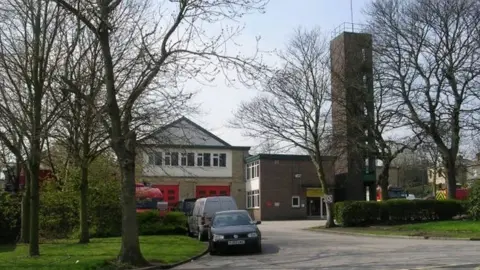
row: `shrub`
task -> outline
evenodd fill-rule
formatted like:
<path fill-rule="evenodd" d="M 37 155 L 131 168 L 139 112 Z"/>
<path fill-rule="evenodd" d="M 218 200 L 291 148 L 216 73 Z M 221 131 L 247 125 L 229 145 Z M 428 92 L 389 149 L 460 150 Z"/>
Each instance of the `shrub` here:
<path fill-rule="evenodd" d="M 408 223 L 418 221 L 449 220 L 457 215 L 464 213 L 464 202 L 453 200 L 444 200 L 440 201 L 432 200 L 411 200 L 393 199 L 391 200 L 378 202 L 352 201 L 339 202 L 335 204 L 335 217 L 336 221 L 346 227 L 353 226 L 365 226 L 385 223 L 392 224 L 397 224 Z"/>
<path fill-rule="evenodd" d="M 480 220 L 480 181 L 476 181 L 473 185 L 469 193 L 467 208 L 467 212 L 473 220 Z"/>
<path fill-rule="evenodd" d="M 40 200 L 41 206 L 39 211 L 40 227 L 40 232 L 39 230 L 40 237 L 49 239 L 64 238 L 69 237 L 78 225 L 78 203 L 77 196 L 74 192 L 66 191 L 60 191 L 53 189 L 43 189 L 40 193 Z"/>
<path fill-rule="evenodd" d="M 0 195 L 0 244 L 8 244 L 15 243 L 20 234 L 21 218 L 21 196 L 2 192 Z"/>
<path fill-rule="evenodd" d="M 154 211 L 150 211 L 142 212 L 137 214 L 137 218 L 139 226 L 139 235 L 154 235 L 177 234 L 186 234 L 186 218 L 183 213 L 175 212 L 169 212 L 163 217 L 160 216 L 158 211 L 152 210 Z"/>

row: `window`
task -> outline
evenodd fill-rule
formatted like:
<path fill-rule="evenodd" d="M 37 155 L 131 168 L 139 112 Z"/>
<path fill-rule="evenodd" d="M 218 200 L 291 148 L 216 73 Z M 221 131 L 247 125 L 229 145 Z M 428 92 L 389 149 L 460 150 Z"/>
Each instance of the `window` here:
<path fill-rule="evenodd" d="M 203 155 L 202 153 L 198 153 L 197 156 L 197 166 L 203 166 Z"/>
<path fill-rule="evenodd" d="M 247 208 L 259 208 L 260 206 L 260 195 L 259 190 L 254 190 L 252 191 L 247 191 Z"/>
<path fill-rule="evenodd" d="M 172 152 L 171 155 L 171 166 L 179 166 L 179 153 L 177 152 Z"/>
<path fill-rule="evenodd" d="M 226 167 L 226 155 L 225 153 L 221 153 L 219 157 L 219 166 L 222 167 Z"/>
<path fill-rule="evenodd" d="M 247 180 L 261 176 L 260 175 L 260 161 L 257 161 L 247 164 L 246 169 L 246 174 Z"/>
<path fill-rule="evenodd" d="M 165 155 L 165 159 L 164 157 L 165 164 L 166 166 L 170 166 L 171 164 L 171 156 L 170 152 L 166 152 Z"/>
<path fill-rule="evenodd" d="M 209 153 L 203 153 L 203 166 L 206 167 L 210 167 L 211 165 L 211 154 Z"/>
<path fill-rule="evenodd" d="M 186 166 L 187 164 L 187 154 L 185 153 L 180 153 L 181 157 L 181 166 Z"/>
<path fill-rule="evenodd" d="M 195 166 L 195 153 L 188 153 L 187 156 L 187 166 Z"/>
<path fill-rule="evenodd" d="M 301 207 L 300 206 L 300 197 L 298 196 L 292 196 L 292 207 L 297 208 Z"/>
<path fill-rule="evenodd" d="M 155 165 L 155 154 L 148 154 L 148 164 L 151 165 Z"/>
<path fill-rule="evenodd" d="M 162 152 L 156 152 L 155 155 L 155 165 L 159 165 L 158 166 L 162 165 Z"/>
<path fill-rule="evenodd" d="M 213 165 L 214 167 L 218 167 L 219 165 L 219 154 L 215 154 L 217 153 L 213 154 Z"/>

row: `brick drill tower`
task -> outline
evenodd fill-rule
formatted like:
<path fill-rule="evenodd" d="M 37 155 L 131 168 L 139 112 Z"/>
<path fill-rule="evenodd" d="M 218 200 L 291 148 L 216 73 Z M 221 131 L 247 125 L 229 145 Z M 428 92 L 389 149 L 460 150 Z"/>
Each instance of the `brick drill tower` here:
<path fill-rule="evenodd" d="M 372 55 L 372 38 L 371 34 L 363 32 L 359 25 L 345 24 L 335 30 L 335 36 L 330 43 L 332 92 L 332 116 L 334 143 L 337 151 L 338 160 L 335 167 L 337 184 L 341 186 L 343 200 L 365 200 L 368 188 L 370 200 L 375 198 L 376 178 L 375 170 L 376 166 L 373 151 L 368 148 L 376 143 L 372 133 L 374 122 L 373 74 Z"/>

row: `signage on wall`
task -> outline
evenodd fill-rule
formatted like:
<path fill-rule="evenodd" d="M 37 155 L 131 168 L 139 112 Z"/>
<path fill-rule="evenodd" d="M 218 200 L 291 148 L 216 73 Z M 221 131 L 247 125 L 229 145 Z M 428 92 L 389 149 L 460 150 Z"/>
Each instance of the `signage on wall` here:
<path fill-rule="evenodd" d="M 272 207 L 272 205 L 273 205 L 271 201 L 267 201 L 266 204 L 267 207 Z"/>
<path fill-rule="evenodd" d="M 307 188 L 306 193 L 306 197 L 319 198 L 323 196 L 324 194 L 323 189 L 321 188 Z"/>
<path fill-rule="evenodd" d="M 275 207 L 279 207 L 280 205 L 280 203 L 279 202 L 275 202 L 274 205 Z"/>

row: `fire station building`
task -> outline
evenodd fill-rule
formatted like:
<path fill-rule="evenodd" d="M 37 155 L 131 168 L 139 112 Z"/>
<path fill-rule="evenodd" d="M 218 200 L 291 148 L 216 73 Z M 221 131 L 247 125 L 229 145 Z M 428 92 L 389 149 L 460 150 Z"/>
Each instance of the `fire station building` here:
<path fill-rule="evenodd" d="M 144 181 L 150 183 L 152 187 L 157 187 L 162 191 L 165 200 L 172 204 L 186 198 L 225 195 L 234 197 L 240 209 L 246 208 L 244 159 L 248 156 L 249 147 L 233 146 L 213 134 L 185 117 L 183 117 L 158 130 L 148 137 L 138 142 L 138 156 L 141 160 L 137 173 L 139 177 L 138 181 Z"/>

